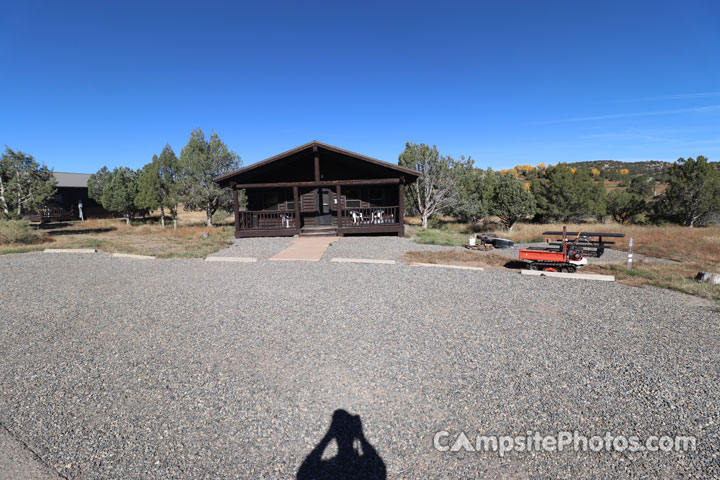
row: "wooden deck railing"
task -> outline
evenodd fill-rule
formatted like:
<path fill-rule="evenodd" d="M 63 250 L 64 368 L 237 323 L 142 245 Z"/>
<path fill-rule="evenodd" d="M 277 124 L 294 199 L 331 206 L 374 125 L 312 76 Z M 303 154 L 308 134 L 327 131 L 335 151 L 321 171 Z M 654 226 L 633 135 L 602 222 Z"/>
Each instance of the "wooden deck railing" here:
<path fill-rule="evenodd" d="M 294 212 L 290 211 L 271 211 L 264 210 L 260 211 L 240 211 L 240 229 L 253 229 L 257 230 L 268 229 L 295 229 L 299 228 L 297 224 Z"/>
<path fill-rule="evenodd" d="M 77 217 L 74 207 L 66 209 L 58 205 L 53 204 L 43 206 L 39 211 L 31 212 L 27 212 L 23 215 L 32 222 L 41 222 L 57 220 L 69 220 Z"/>
<path fill-rule="evenodd" d="M 398 225 L 398 218 L 399 206 L 389 206 L 387 207 L 351 208 L 346 208 L 342 209 L 342 228 L 364 227 L 376 225 Z"/>

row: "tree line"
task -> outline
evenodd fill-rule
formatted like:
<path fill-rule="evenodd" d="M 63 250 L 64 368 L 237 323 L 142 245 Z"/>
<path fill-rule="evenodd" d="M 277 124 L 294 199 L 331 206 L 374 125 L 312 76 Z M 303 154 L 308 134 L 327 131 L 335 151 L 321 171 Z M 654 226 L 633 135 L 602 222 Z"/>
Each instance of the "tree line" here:
<path fill-rule="evenodd" d="M 602 178 L 596 168 L 574 168 L 563 163 L 552 166 L 522 166 L 498 172 L 476 168 L 471 157 L 454 158 L 441 154 L 435 146 L 408 142 L 398 161 L 399 165 L 419 171 L 419 181 L 407 186 L 406 205 L 410 214 L 419 215 L 425 228 L 432 217 L 440 214 L 453 216 L 464 222 L 475 222 L 490 216 L 497 217 L 508 230 L 519 220 L 528 219 L 539 222 L 581 221 L 589 217 L 601 218 L 609 216 L 622 223 L 654 223 L 673 222 L 692 227 L 717 221 L 720 216 L 720 163 L 711 164 L 704 156 L 677 160 L 662 173 L 668 189 L 655 196 L 655 180 L 641 173 L 620 184 L 624 188 L 607 192 Z M 159 210 L 163 227 L 168 217 L 176 228 L 179 207 L 205 212 L 207 225 L 211 227 L 213 215 L 219 210 L 231 210 L 232 192 L 213 183 L 213 178 L 241 167 L 241 158 L 224 144 L 214 131 L 208 139 L 200 128 L 191 132 L 190 138 L 178 157 L 169 145 L 138 171 L 127 167 L 103 168 L 91 176 L 88 182 L 89 195 L 109 211 L 122 214 L 128 223 L 135 216 Z M 55 181 L 52 171 L 24 152 L 6 147 L 0 161 L 0 218 L 22 218 L 25 213 L 38 211 L 56 194 Z M 524 177 L 519 179 L 518 168 Z"/>
<path fill-rule="evenodd" d="M 216 177 L 241 167 L 241 157 L 226 146 L 214 131 L 208 139 L 199 127 L 191 133 L 190 138 L 178 157 L 169 145 L 165 145 L 159 156 L 155 154 L 149 163 L 137 170 L 126 167 L 118 167 L 110 170 L 105 166 L 88 179 L 89 196 L 102 205 L 104 209 L 122 214 L 128 224 L 133 217 L 152 211 L 160 211 L 163 228 L 168 217 L 173 221 L 173 228 L 177 228 L 177 217 L 180 206 L 188 210 L 205 211 L 207 225 L 212 226 L 213 215 L 219 210 L 230 210 L 233 201 L 230 190 L 219 187 L 212 179 Z"/>
<path fill-rule="evenodd" d="M 720 216 L 720 168 L 703 157 L 679 159 L 662 174 L 668 186 L 662 194 L 655 196 L 655 180 L 645 175 L 634 175 L 623 190 L 607 191 L 600 172 L 593 168 L 574 168 L 562 163 L 552 166 L 541 165 L 524 169 L 525 179 L 519 179 L 517 170 L 494 171 L 477 168 L 470 157 L 457 159 L 440 154 L 436 146 L 408 142 L 397 160 L 400 165 L 420 172 L 419 180 L 408 187 L 405 200 L 410 214 L 420 215 L 423 227 L 427 227 L 430 219 L 437 214 L 453 216 L 464 222 L 475 222 L 490 216 L 497 217 L 505 228 L 511 229 L 518 220 L 527 219 L 542 223 L 568 221 L 582 221 L 590 217 L 601 219 L 609 216 L 621 223 L 656 223 L 673 222 L 691 227 L 712 222 L 714 216 Z"/>

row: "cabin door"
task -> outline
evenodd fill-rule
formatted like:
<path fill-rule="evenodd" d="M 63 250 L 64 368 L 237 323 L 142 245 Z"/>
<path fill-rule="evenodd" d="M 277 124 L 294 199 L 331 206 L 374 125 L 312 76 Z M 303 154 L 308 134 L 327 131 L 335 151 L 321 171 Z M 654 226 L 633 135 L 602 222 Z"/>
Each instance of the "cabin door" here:
<path fill-rule="evenodd" d="M 318 188 L 318 202 L 317 225 L 332 225 L 332 203 L 331 205 L 332 196 L 331 191 L 326 188 Z"/>

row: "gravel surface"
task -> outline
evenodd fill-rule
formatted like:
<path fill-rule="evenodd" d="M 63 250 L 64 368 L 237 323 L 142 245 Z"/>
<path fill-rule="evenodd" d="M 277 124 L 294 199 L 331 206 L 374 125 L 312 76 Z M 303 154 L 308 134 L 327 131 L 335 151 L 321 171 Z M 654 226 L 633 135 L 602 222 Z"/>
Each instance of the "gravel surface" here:
<path fill-rule="evenodd" d="M 292 237 L 261 237 L 257 238 L 248 238 L 234 239 L 232 245 L 227 248 L 208 256 L 233 257 L 252 257 L 260 259 L 268 258 L 285 249 L 292 243 Z"/>
<path fill-rule="evenodd" d="M 403 256 L 407 251 L 437 251 L 454 250 L 462 247 L 453 247 L 419 244 L 408 238 L 402 237 L 380 236 L 372 237 L 341 237 L 338 241 L 331 244 L 325 253 L 322 259 L 327 260 L 335 257 L 350 258 L 362 258 L 396 260 Z"/>
<path fill-rule="evenodd" d="M 361 416 L 364 433 L 386 465 L 388 478 L 417 479 L 509 477 L 574 478 L 720 477 L 719 439 L 720 409 L 720 341 L 718 304 L 673 292 L 608 283 L 525 277 L 512 272 L 451 270 L 393 265 L 304 262 L 212 263 L 190 260 L 135 261 L 94 255 L 32 253 L 0 256 L 0 423 L 66 478 L 293 478 L 303 460 L 324 436 L 336 408 Z M 584 435 L 697 435 L 697 451 L 686 453 L 513 452 L 502 458 L 492 453 L 441 453 L 432 448 L 433 435 L 441 431 L 523 436 L 529 430 L 550 434 L 573 429 Z"/>

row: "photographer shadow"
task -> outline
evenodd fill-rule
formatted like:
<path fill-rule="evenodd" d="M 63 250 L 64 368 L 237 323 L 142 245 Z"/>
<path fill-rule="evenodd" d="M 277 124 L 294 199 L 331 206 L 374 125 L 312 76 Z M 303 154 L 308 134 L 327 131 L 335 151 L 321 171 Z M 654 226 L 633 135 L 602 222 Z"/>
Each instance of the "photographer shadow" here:
<path fill-rule="evenodd" d="M 326 434 L 309 455 L 304 460 L 297 473 L 297 480 L 320 480 L 345 479 L 382 480 L 386 479 L 386 466 L 382 459 L 372 445 L 365 439 L 362 428 L 362 424 L 358 415 L 352 415 L 343 409 L 338 409 L 333 413 L 332 422 Z M 328 459 L 322 458 L 324 452 L 333 439 L 337 444 L 337 455 Z"/>

